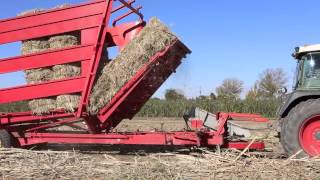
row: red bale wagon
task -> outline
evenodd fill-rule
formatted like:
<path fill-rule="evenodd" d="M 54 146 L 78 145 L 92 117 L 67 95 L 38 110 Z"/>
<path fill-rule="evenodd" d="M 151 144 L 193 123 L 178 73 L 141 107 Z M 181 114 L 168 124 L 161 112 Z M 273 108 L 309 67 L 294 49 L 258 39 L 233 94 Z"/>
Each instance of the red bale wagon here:
<path fill-rule="evenodd" d="M 0 74 L 8 73 L 69 63 L 81 62 L 81 76 L 59 80 L 28 85 L 0 89 L 0 104 L 4 104 L 56 96 L 66 94 L 77 93 L 81 94 L 81 100 L 78 107 L 73 114 L 60 109 L 52 111 L 47 115 L 35 115 L 31 112 L 0 113 L 0 139 L 4 147 L 21 147 L 38 144 L 47 143 L 90 144 L 162 145 L 193 146 L 213 146 L 232 147 L 242 149 L 248 147 L 255 149 L 263 149 L 265 145 L 261 142 L 252 143 L 249 147 L 247 142 L 228 142 L 227 137 L 226 122 L 232 116 L 226 113 L 220 113 L 217 117 L 217 125 L 214 129 L 201 126 L 196 129 L 176 132 L 133 132 L 115 133 L 111 131 L 124 119 L 132 119 L 146 102 L 181 63 L 182 58 L 192 52 L 178 39 L 161 51 L 155 54 L 139 71 L 133 78 L 122 87 L 108 104 L 94 116 L 87 113 L 90 94 L 93 87 L 103 50 L 103 45 L 106 44 L 110 47 L 116 47 L 122 48 L 136 36 L 145 25 L 143 16 L 140 12 L 141 7 L 133 7 L 134 1 L 117 0 L 120 6 L 115 5 L 115 0 L 97 0 L 82 4 L 4 20 L 0 20 L 0 44 L 4 44 L 77 31 L 81 31 L 81 45 L 73 47 L 21 56 L 0 59 Z M 50 131 L 48 129 L 65 125 L 84 129 L 76 124 L 80 120 L 84 121 L 87 129 L 80 132 Z M 130 15 L 138 17 L 138 21 L 117 24 Z M 129 12 L 112 19 L 111 17 L 126 8 Z M 161 77 L 162 81 L 155 81 L 150 78 L 156 76 Z M 173 56 L 166 56 L 172 50 L 177 53 Z"/>

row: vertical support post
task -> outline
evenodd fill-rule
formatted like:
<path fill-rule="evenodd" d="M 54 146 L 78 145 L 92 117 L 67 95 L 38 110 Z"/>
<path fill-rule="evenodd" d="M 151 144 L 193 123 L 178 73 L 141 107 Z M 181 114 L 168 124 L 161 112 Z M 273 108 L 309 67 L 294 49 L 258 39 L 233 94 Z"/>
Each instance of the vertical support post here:
<path fill-rule="evenodd" d="M 95 29 L 90 29 L 82 30 L 81 33 L 81 45 L 93 44 L 97 44 L 98 39 L 97 34 L 99 34 L 99 28 L 93 28 Z M 101 128 L 100 128 L 98 119 L 93 117 L 87 116 L 84 119 L 85 122 L 88 129 L 91 134 L 96 134 L 101 132 Z M 82 69 L 81 74 L 82 72 L 82 76 L 86 76 L 88 79 L 91 74 L 91 65 L 93 60 L 92 59 L 89 61 L 82 61 L 81 67 Z"/>
<path fill-rule="evenodd" d="M 86 109 L 87 106 L 89 102 L 89 96 L 91 92 L 95 78 L 99 63 L 98 61 L 99 61 L 103 52 L 104 44 L 106 39 L 106 35 L 108 31 L 108 22 L 109 22 L 112 10 L 113 0 L 108 0 L 106 6 L 106 10 L 104 14 L 102 19 L 101 24 L 99 27 L 99 31 L 97 35 L 95 46 L 95 52 L 90 61 L 90 63 L 89 68 L 90 72 L 86 78 L 86 81 L 84 85 L 84 90 L 82 93 L 81 99 L 79 105 L 78 111 L 77 113 L 77 117 L 81 117 Z"/>
<path fill-rule="evenodd" d="M 81 45 L 96 44 L 97 40 L 97 34 L 99 33 L 99 29 L 97 28 L 93 28 L 95 29 L 86 29 L 81 31 Z M 82 61 L 81 68 L 81 73 L 83 77 L 85 76 L 89 76 L 87 75 L 90 74 L 90 61 Z"/>

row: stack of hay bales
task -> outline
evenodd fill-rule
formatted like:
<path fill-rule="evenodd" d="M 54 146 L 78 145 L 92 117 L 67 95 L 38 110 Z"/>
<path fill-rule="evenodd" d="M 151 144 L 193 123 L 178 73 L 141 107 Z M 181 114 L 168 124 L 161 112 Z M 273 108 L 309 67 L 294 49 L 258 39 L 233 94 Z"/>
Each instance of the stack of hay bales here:
<path fill-rule="evenodd" d="M 53 77 L 53 73 L 52 68 L 48 67 L 46 68 L 41 68 L 37 69 L 27 70 L 25 72 L 26 79 L 28 84 L 31 84 L 45 82 L 51 80 Z M 44 51 L 49 49 L 49 44 L 47 39 L 45 38 L 39 38 L 41 39 L 37 39 L 25 41 L 22 42 L 22 46 L 21 50 L 23 55 L 25 55 Z M 55 103 L 56 105 L 55 99 L 53 98 L 45 98 L 41 99 L 37 99 L 29 101 L 28 104 L 31 110 L 36 114 L 43 114 L 48 112 L 51 110 L 56 108 Z"/>
<path fill-rule="evenodd" d="M 54 50 L 64 48 L 75 46 L 80 44 L 80 33 L 71 33 L 50 37 L 49 40 L 50 50 Z M 76 62 L 78 63 L 74 63 L 58 65 L 53 66 L 52 71 L 53 69 L 53 75 L 52 79 L 55 80 L 63 79 L 68 78 L 79 76 L 81 75 L 81 62 Z M 80 95 L 76 94 L 70 94 L 68 95 L 61 95 L 57 97 L 56 102 L 56 107 L 59 109 L 63 109 L 70 112 L 73 112 L 78 106 L 80 98 Z"/>
<path fill-rule="evenodd" d="M 115 95 L 156 53 L 162 50 L 178 38 L 169 30 L 169 28 L 157 19 L 153 17 L 143 30 L 130 42 L 126 46 L 115 59 L 111 61 L 107 61 L 108 58 L 103 56 L 100 62 L 94 87 L 90 96 L 90 102 L 88 111 L 93 115 L 97 114 L 99 110 L 106 106 Z M 57 65 L 53 67 L 30 70 L 26 71 L 26 78 L 29 84 L 74 77 L 81 75 L 81 63 L 72 63 L 70 64 Z M 22 53 L 27 54 L 49 49 L 52 50 L 74 46 L 80 44 L 80 34 L 75 32 L 51 37 L 24 41 L 22 48 Z M 73 112 L 78 106 L 80 98 L 79 94 L 69 94 L 47 99 L 39 99 L 30 101 L 29 105 L 32 111 L 36 114 L 44 114 L 53 109 L 64 109 Z M 156 79 L 162 77 L 150 77 Z"/>
<path fill-rule="evenodd" d="M 107 64 L 104 68 L 102 74 L 98 79 L 94 87 L 90 97 L 90 103 L 89 112 L 92 114 L 96 114 L 106 105 L 107 105 L 114 96 L 149 60 L 153 56 L 158 52 L 162 50 L 167 46 L 171 44 L 177 37 L 172 33 L 170 31 L 168 27 L 160 22 L 157 18 L 152 18 L 142 31 L 131 41 L 127 45 L 116 58 Z"/>
<path fill-rule="evenodd" d="M 45 68 L 43 68 L 28 70 L 25 71 L 25 77 L 28 84 L 31 84 L 45 82 L 51 80 L 53 77 L 53 72 L 50 66 Z M 39 39 L 27 40 L 22 42 L 22 44 L 21 51 L 22 55 L 26 55 L 34 53 L 36 53 L 48 50 L 50 47 L 48 40 L 48 38 L 37 38 Z M 29 101 L 28 104 L 33 113 L 38 114 L 42 114 L 47 113 L 51 110 L 56 108 L 56 103 L 54 98 L 45 98 L 41 99 L 38 99 Z M 30 10 L 19 14 L 18 16 L 20 16 L 32 14 L 37 13 L 42 11 L 42 9 L 33 9 L 35 10 Z"/>
<path fill-rule="evenodd" d="M 69 34 L 57 35 L 57 36 L 41 38 L 23 41 L 21 49 L 22 55 L 25 55 L 44 51 L 48 50 L 52 50 L 70 47 L 80 44 L 80 33 L 67 33 Z M 73 64 L 58 65 L 51 67 L 41 68 L 37 69 L 27 70 L 25 72 L 26 79 L 28 84 L 39 83 L 54 80 L 64 79 L 65 78 L 79 76 L 81 73 L 81 67 L 80 63 L 71 63 Z M 78 106 L 80 97 L 79 95 L 73 95 L 62 95 L 57 97 L 47 98 L 38 99 L 29 101 L 29 106 L 33 113 L 38 115 L 43 114 L 47 114 L 50 110 L 57 109 L 64 109 L 67 111 L 73 111 Z M 43 11 L 43 9 L 34 9 L 19 14 L 18 16 L 22 16 L 37 13 Z M 53 9 L 62 8 L 69 5 L 62 5 Z"/>

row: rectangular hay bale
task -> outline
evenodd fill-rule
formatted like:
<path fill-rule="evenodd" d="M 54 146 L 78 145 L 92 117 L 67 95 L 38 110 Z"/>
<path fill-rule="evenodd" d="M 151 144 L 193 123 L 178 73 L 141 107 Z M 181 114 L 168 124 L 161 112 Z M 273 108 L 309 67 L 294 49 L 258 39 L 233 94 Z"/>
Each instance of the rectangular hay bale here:
<path fill-rule="evenodd" d="M 98 78 L 96 83 L 93 89 L 90 97 L 90 101 L 89 112 L 94 115 L 95 114 L 110 102 L 110 101 L 116 94 L 149 60 L 153 56 L 158 52 L 162 50 L 172 43 L 178 38 L 171 32 L 167 26 L 162 23 L 156 18 L 152 18 L 138 35 L 131 41 L 127 45 L 120 53 L 117 57 L 106 65 L 103 70 L 102 75 Z"/>

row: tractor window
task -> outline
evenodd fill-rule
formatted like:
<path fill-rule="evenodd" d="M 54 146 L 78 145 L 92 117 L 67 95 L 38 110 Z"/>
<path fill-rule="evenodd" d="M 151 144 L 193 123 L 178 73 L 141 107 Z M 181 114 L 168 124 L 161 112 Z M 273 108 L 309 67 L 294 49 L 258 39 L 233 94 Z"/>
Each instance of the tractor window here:
<path fill-rule="evenodd" d="M 320 53 L 311 53 L 309 54 L 308 54 L 303 57 L 302 58 L 302 62 L 304 63 L 303 68 L 303 72 L 302 83 L 303 87 L 308 88 L 312 88 L 312 87 L 316 88 L 316 87 L 320 88 Z"/>

